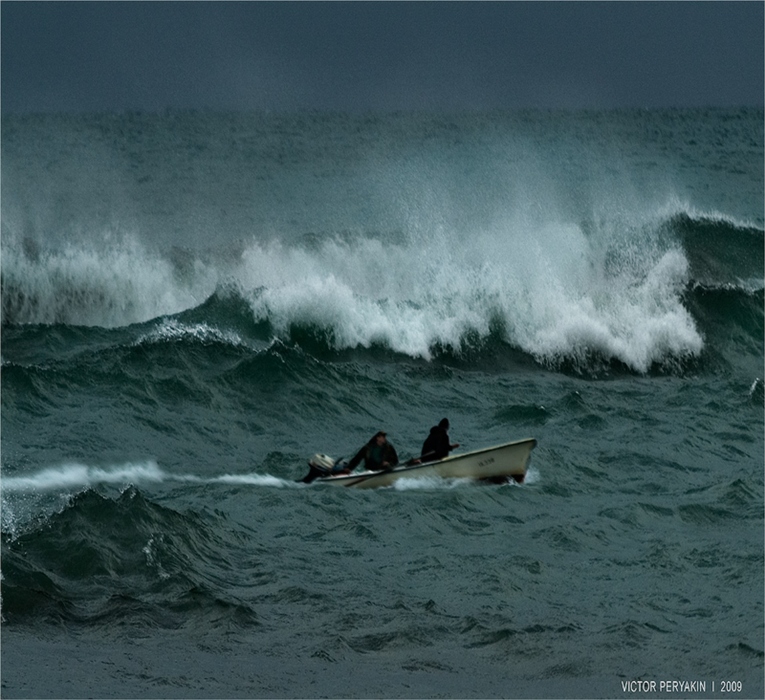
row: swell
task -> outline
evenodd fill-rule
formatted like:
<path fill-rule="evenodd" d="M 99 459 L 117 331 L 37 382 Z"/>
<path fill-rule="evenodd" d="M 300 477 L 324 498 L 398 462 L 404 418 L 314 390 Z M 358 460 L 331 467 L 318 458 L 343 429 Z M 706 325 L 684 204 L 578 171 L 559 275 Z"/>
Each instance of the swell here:
<path fill-rule="evenodd" d="M 748 223 L 735 221 L 722 215 L 702 214 L 693 214 L 683 211 L 668 218 L 664 225 L 671 233 L 681 241 L 688 255 L 694 284 L 711 287 L 735 285 L 750 290 L 762 289 L 765 264 L 763 229 Z"/>
<path fill-rule="evenodd" d="M 139 491 L 130 487 L 114 500 L 89 489 L 75 496 L 63 510 L 42 522 L 37 528 L 16 538 L 3 533 L 3 619 L 10 624 L 29 622 L 67 622 L 107 627 L 116 623 L 175 628 L 185 626 L 190 614 L 195 622 L 204 621 L 220 626 L 258 625 L 257 615 L 246 604 L 220 589 L 214 577 L 237 569 L 225 556 L 240 552 L 241 544 L 222 521 L 226 516 L 194 513 L 183 514 L 145 499 Z"/>
<path fill-rule="evenodd" d="M 401 363 L 423 373 L 438 371 L 438 367 L 495 371 L 533 371 L 552 369 L 566 373 L 595 375 L 633 373 L 635 368 L 592 347 L 542 358 L 510 342 L 502 320 L 497 318 L 486 335 L 468 331 L 456 346 L 434 343 L 430 349 L 431 360 L 427 362 L 394 351 L 383 341 L 364 347 L 344 347 L 338 342 L 335 328 L 313 323 L 294 323 L 279 331 L 267 320 L 255 322 L 245 299 L 228 291 L 212 295 L 204 304 L 180 314 L 125 329 L 74 328 L 66 326 L 23 326 L 5 327 L 3 368 L 4 402 L 13 399 L 34 412 L 55 401 L 60 390 L 78 389 L 120 393 L 147 401 L 197 400 L 208 403 L 211 391 L 258 392 L 294 384 L 304 388 L 325 382 L 339 391 L 342 384 L 359 381 L 357 363 Z M 688 283 L 682 298 L 706 343 L 700 356 L 666 358 L 650 367 L 651 372 L 678 374 L 713 371 L 744 358 L 761 359 L 763 330 L 763 290 L 750 291 L 736 286 L 714 287 Z"/>
<path fill-rule="evenodd" d="M 724 344 L 731 344 L 736 351 L 754 355 L 761 354 L 764 327 L 763 310 L 763 289 L 751 290 L 735 286 L 711 287 L 701 284 L 695 284 L 686 291 L 686 300 L 695 317 L 699 319 L 700 326 L 705 335 L 714 338 L 714 344 L 719 347 Z"/>

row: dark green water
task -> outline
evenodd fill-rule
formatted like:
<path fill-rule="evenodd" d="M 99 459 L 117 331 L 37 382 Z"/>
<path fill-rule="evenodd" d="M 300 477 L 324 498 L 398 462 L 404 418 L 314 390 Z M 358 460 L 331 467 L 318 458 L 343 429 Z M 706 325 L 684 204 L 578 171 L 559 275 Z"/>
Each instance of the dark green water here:
<path fill-rule="evenodd" d="M 624 697 L 623 680 L 705 681 L 694 697 L 721 697 L 722 681 L 742 682 L 738 697 L 763 697 L 763 114 L 759 110 L 375 117 L 176 114 L 4 118 L 2 165 L 2 537 L 3 695 L 7 697 Z M 297 485 L 313 452 L 347 456 L 381 428 L 405 458 L 418 452 L 429 427 L 448 415 L 452 438 L 470 450 L 522 437 L 538 438 L 526 484 L 487 487 L 458 481 L 422 481 L 369 492 Z"/>

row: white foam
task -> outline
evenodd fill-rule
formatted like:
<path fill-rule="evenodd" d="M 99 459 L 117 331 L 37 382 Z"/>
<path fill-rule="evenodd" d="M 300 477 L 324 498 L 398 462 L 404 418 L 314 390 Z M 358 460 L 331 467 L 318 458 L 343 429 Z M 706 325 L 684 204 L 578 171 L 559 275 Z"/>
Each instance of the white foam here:
<path fill-rule="evenodd" d="M 55 491 L 86 488 L 98 484 L 155 483 L 164 481 L 168 476 L 154 462 L 136 463 L 103 468 L 74 463 L 48 468 L 27 476 L 4 476 L 0 484 L 3 492 L 28 492 Z"/>
<path fill-rule="evenodd" d="M 687 258 L 680 247 L 660 243 L 656 234 L 633 232 L 638 238 L 625 244 L 625 234 L 585 234 L 580 227 L 567 223 L 528 224 L 510 221 L 505 229 L 479 232 L 463 238 L 445 232 L 383 247 L 379 241 L 364 239 L 353 242 L 328 241 L 312 252 L 275 243 L 250 245 L 234 275 L 257 320 L 269 319 L 278 334 L 286 335 L 293 324 L 315 325 L 330 332 L 336 349 L 381 343 L 397 352 L 429 359 L 435 344 L 460 350 L 468 333 L 484 339 L 498 322 L 504 330 L 505 340 L 544 361 L 584 358 L 593 353 L 620 360 L 641 373 L 665 359 L 699 354 L 704 342 L 680 298 L 689 275 Z"/>
<path fill-rule="evenodd" d="M 433 476 L 405 478 L 396 480 L 391 486 L 392 489 L 399 491 L 408 491 L 444 489 L 448 490 L 476 484 L 475 480 L 464 478 L 456 479 L 458 478 L 449 479 Z"/>
<path fill-rule="evenodd" d="M 3 250 L 4 291 L 18 289 L 13 310 L 19 322 L 115 326 L 172 314 L 197 305 L 224 279 L 249 302 L 255 321 L 269 321 L 277 337 L 288 338 L 293 325 L 319 328 L 336 349 L 382 345 L 409 356 L 430 359 L 435 345 L 461 351 L 468 337 L 482 339 L 498 329 L 505 341 L 547 363 L 584 360 L 594 354 L 621 361 L 642 373 L 655 363 L 699 354 L 704 342 L 681 298 L 689 278 L 688 261 L 679 241 L 667 241 L 661 225 L 672 210 L 633 217 L 620 213 L 596 219 L 588 229 L 550 214 L 546 217 L 521 212 L 499 216 L 479 230 L 454 230 L 437 223 L 416 225 L 389 244 L 377 238 L 329 239 L 308 247 L 275 241 L 250 243 L 238 259 L 225 258 L 185 264 L 183 280 L 170 263 L 128 238 L 99 252 L 76 246 L 31 257 L 13 242 Z M 186 334 L 202 341 L 242 342 L 242 338 L 215 330 L 213 318 L 208 323 L 184 324 L 169 319 L 154 331 L 155 337 L 171 338 Z"/>
<path fill-rule="evenodd" d="M 235 346 L 246 346 L 244 340 L 236 333 L 229 330 L 223 331 L 207 323 L 184 323 L 172 318 L 162 319 L 162 322 L 148 333 L 138 339 L 135 344 L 140 345 L 147 342 L 177 341 L 190 339 L 202 344 L 219 343 Z"/>
<path fill-rule="evenodd" d="M 3 305 L 4 310 L 13 314 L 13 322 L 43 324 L 63 323 L 72 325 L 116 327 L 144 321 L 161 315 L 177 313 L 198 305 L 213 292 L 217 283 L 216 271 L 198 262 L 186 279 L 182 280 L 169 262 L 158 254 L 150 251 L 133 237 L 127 236 L 102 241 L 97 244 L 71 243 L 59 250 L 42 250 L 30 255 L 13 236 L 3 236 L 3 293 L 9 295 Z"/>
<path fill-rule="evenodd" d="M 223 475 L 209 480 L 209 483 L 219 483 L 239 485 L 247 485 L 276 487 L 295 486 L 298 482 L 283 479 L 267 474 L 263 475 L 252 473 L 254 474 L 230 475 Z"/>
<path fill-rule="evenodd" d="M 68 463 L 44 469 L 30 475 L 3 477 L 0 486 L 3 494 L 22 493 L 62 492 L 85 489 L 101 484 L 122 485 L 136 485 L 177 482 L 177 483 L 234 484 L 283 487 L 294 482 L 265 474 L 224 475 L 213 477 L 202 477 L 192 474 L 172 474 L 163 470 L 153 461 L 139 463 L 129 463 L 104 467 L 89 466 L 77 463 Z"/>
<path fill-rule="evenodd" d="M 524 480 L 524 484 L 527 485 L 535 484 L 540 482 L 542 478 L 541 473 L 537 468 L 533 466 L 529 466 L 526 474 Z"/>

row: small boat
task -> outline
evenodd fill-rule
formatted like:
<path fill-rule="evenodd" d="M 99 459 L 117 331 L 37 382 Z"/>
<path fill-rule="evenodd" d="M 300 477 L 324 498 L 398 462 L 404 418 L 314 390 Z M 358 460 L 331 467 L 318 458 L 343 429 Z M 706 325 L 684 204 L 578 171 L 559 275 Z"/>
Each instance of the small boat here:
<path fill-rule="evenodd" d="M 389 486 L 399 479 L 406 478 L 438 477 L 445 478 L 464 478 L 502 483 L 512 479 L 520 484 L 524 481 L 531 452 L 537 444 L 537 439 L 528 438 L 465 453 L 451 455 L 440 460 L 416 464 L 409 462 L 391 469 L 379 471 L 367 471 L 351 473 L 331 473 L 340 465 L 326 455 L 316 454 L 309 462 L 310 472 L 301 480 L 305 483 L 319 482 L 339 486 L 362 488 L 372 488 Z"/>

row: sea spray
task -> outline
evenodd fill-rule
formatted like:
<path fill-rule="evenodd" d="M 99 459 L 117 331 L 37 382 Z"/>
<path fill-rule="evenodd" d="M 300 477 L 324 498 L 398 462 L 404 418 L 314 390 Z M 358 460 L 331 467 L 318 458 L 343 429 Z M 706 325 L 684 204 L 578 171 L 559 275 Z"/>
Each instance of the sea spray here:
<path fill-rule="evenodd" d="M 152 251 L 132 236 L 108 237 L 98 245 L 71 242 L 58 250 L 40 248 L 10 235 L 3 239 L 2 286 L 2 310 L 4 323 L 25 324 L 60 324 L 109 327 L 117 327 L 148 320 L 163 314 L 172 314 L 198 305 L 214 291 L 217 281 L 214 270 L 197 260 L 190 274 L 181 275 L 167 257 Z"/>
<path fill-rule="evenodd" d="M 222 281 L 248 301 L 255 323 L 268 322 L 276 336 L 287 339 L 294 327 L 317 327 L 336 349 L 382 345 L 407 356 L 431 359 L 436 346 L 460 352 L 468 336 L 484 341 L 499 328 L 505 342 L 552 366 L 564 360 L 581 364 L 593 355 L 617 360 L 641 373 L 668 359 L 698 356 L 704 343 L 681 297 L 690 275 L 686 254 L 677 243 L 658 245 L 654 234 L 633 239 L 627 247 L 610 230 L 593 232 L 573 223 L 545 223 L 535 228 L 514 220 L 498 230 L 477 231 L 462 239 L 452 231 L 390 243 L 369 237 L 352 240 L 332 238 L 308 246 L 275 242 L 249 242 L 238 257 L 196 254 L 181 273 L 168 258 L 126 238 L 113 248 L 88 250 L 73 246 L 32 256 L 12 240 L 6 248 L 3 263 L 3 318 L 6 323 L 65 324 L 115 327 L 177 313 L 200 305 Z M 165 337 L 193 331 L 168 320 L 158 332 Z M 219 335 L 213 327 L 197 324 L 193 334 L 202 339 Z M 220 331 L 220 339 L 233 340 L 230 331 Z"/>
<path fill-rule="evenodd" d="M 352 242 L 326 241 L 314 250 L 297 249 L 279 244 L 252 244 L 244 253 L 235 275 L 257 321 L 269 321 L 280 336 L 287 337 L 294 324 L 322 328 L 336 349 L 381 344 L 406 355 L 430 359 L 435 345 L 459 352 L 468 334 L 485 340 L 499 323 L 506 342 L 551 365 L 563 360 L 586 361 L 592 354 L 620 361 L 640 373 L 667 359 L 699 355 L 704 343 L 681 299 L 689 274 L 687 259 L 678 246 L 659 251 L 650 239 L 643 251 L 636 245 L 628 255 L 603 255 L 601 248 L 609 242 L 594 241 L 574 224 L 548 224 L 539 229 L 479 232 L 464 240 L 451 236 L 384 245 L 375 239 Z"/>
<path fill-rule="evenodd" d="M 281 488 L 286 487 L 299 488 L 298 484 L 292 479 L 282 479 L 266 473 L 226 474 L 215 476 L 202 476 L 191 473 L 172 473 L 162 468 L 153 460 L 106 466 L 96 466 L 70 462 L 46 468 L 20 476 L 3 476 L 0 488 L 2 499 L 2 531 L 13 539 L 23 533 L 45 513 L 49 516 L 66 508 L 72 497 L 92 489 L 114 487 L 121 490 L 154 485 L 180 484 L 221 485 L 239 485 Z"/>
<path fill-rule="evenodd" d="M 78 490 L 100 484 L 115 484 L 157 482 L 165 480 L 167 476 L 154 461 L 145 463 L 127 464 L 111 467 L 97 467 L 74 463 L 65 464 L 44 469 L 36 473 L 23 476 L 5 476 L 2 480 L 2 491 L 6 493 L 21 492 L 64 491 Z"/>
<path fill-rule="evenodd" d="M 32 493 L 51 492 L 70 493 L 101 485 L 110 485 L 123 486 L 168 483 L 241 484 L 283 486 L 285 481 L 266 474 L 224 474 L 212 477 L 204 477 L 190 473 L 178 474 L 170 473 L 160 468 L 154 460 L 141 463 L 131 463 L 102 467 L 73 463 L 69 463 L 47 468 L 22 476 L 5 476 L 2 481 L 2 491 L 6 493 Z"/>

